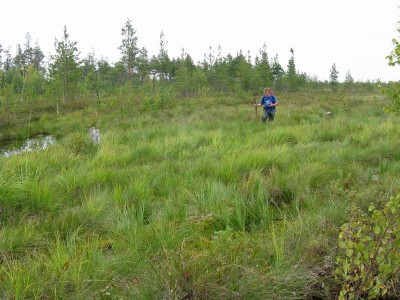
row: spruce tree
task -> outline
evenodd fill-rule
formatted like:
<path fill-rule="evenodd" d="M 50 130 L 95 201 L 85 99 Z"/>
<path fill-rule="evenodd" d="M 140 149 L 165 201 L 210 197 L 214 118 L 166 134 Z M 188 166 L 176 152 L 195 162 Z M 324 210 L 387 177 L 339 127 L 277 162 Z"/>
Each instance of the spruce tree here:
<path fill-rule="evenodd" d="M 218 55 L 215 62 L 213 70 L 215 74 L 215 82 L 214 87 L 213 85 L 214 90 L 221 92 L 227 92 L 229 89 L 231 85 L 232 79 L 229 74 L 229 70 L 228 59 L 223 57 L 222 56 L 221 51 L 222 53 L 222 49 L 220 45 L 218 48 Z"/>
<path fill-rule="evenodd" d="M 25 64 L 26 67 L 32 64 L 34 55 L 34 50 L 31 45 L 31 37 L 29 31 L 26 35 L 26 42 L 24 46 L 24 51 L 23 53 Z"/>
<path fill-rule="evenodd" d="M 138 60 L 138 71 L 142 85 L 148 78 L 150 71 L 150 65 L 148 57 L 148 52 L 144 47 L 139 51 Z"/>
<path fill-rule="evenodd" d="M 2 55 L 3 49 L 1 43 L 0 45 L 0 71 L 2 68 Z"/>
<path fill-rule="evenodd" d="M 169 79 L 171 71 L 171 61 L 168 55 L 167 48 L 166 50 L 167 41 L 165 41 L 164 33 L 165 32 L 161 31 L 160 36 L 160 49 L 158 54 L 157 57 L 158 65 L 157 63 L 158 69 L 159 70 L 157 70 L 160 75 L 161 80 L 167 81 Z"/>
<path fill-rule="evenodd" d="M 174 82 L 175 90 L 181 95 L 185 97 L 188 96 L 188 92 L 190 88 L 190 76 L 188 68 L 186 65 L 186 63 L 185 59 L 187 55 L 184 50 L 183 48 L 180 56 L 177 60 L 173 60 L 174 70 Z"/>
<path fill-rule="evenodd" d="M 352 76 L 351 75 L 350 71 L 348 70 L 346 74 L 345 81 L 345 85 L 347 90 L 350 91 L 352 88 L 354 81 Z"/>
<path fill-rule="evenodd" d="M 83 63 L 81 69 L 83 78 L 88 90 L 95 92 L 97 100 L 100 102 L 100 79 L 98 70 L 97 66 L 98 64 L 95 55 L 94 50 L 92 53 L 88 53 L 87 58 L 83 59 Z"/>
<path fill-rule="evenodd" d="M 50 65 L 50 76 L 52 80 L 56 85 L 60 85 L 62 90 L 63 100 L 67 102 L 71 100 L 75 91 L 77 84 L 79 80 L 79 67 L 80 63 L 79 59 L 79 55 L 76 41 L 70 41 L 69 35 L 67 31 L 67 27 L 64 25 L 64 33 L 62 38 L 59 42 L 56 37 L 54 46 L 56 53 L 50 57 L 52 61 Z"/>
<path fill-rule="evenodd" d="M 13 64 L 15 68 L 22 71 L 22 70 L 25 65 L 25 57 L 21 46 L 18 43 L 17 48 L 17 52 L 13 60 Z"/>
<path fill-rule="evenodd" d="M 238 57 L 236 68 L 236 77 L 240 86 L 241 89 L 245 91 L 249 91 L 251 89 L 252 77 L 252 66 L 249 62 L 243 55 L 244 54 L 240 54 Z"/>
<path fill-rule="evenodd" d="M 0 46 L 0 95 L 1 97 L 1 93 L 4 87 L 5 79 L 5 75 L 2 69 L 3 63 L 2 59 L 2 55 L 3 49 L 1 43 Z"/>
<path fill-rule="evenodd" d="M 35 42 L 35 46 L 33 49 L 33 59 L 31 63 L 32 63 L 36 71 L 40 71 L 38 70 L 44 71 L 43 64 L 44 57 L 45 57 L 37 41 Z"/>
<path fill-rule="evenodd" d="M 295 63 L 294 56 L 294 51 L 292 47 L 290 50 L 291 56 L 290 56 L 287 68 L 288 68 L 287 71 L 286 76 L 287 74 L 287 81 L 288 87 L 290 91 L 295 91 L 297 88 L 297 76 Z"/>
<path fill-rule="evenodd" d="M 260 57 L 257 57 L 255 61 L 255 69 L 257 76 L 257 80 L 256 81 L 258 86 L 261 87 L 271 86 L 273 82 L 273 77 L 271 69 L 271 66 L 268 57 L 266 44 L 264 44 L 262 48 L 259 52 Z"/>
<path fill-rule="evenodd" d="M 4 49 L 5 59 L 3 62 L 3 70 L 6 72 L 10 71 L 11 67 L 12 67 L 13 61 L 11 56 L 10 51 L 9 49 L 5 50 Z"/>
<path fill-rule="evenodd" d="M 278 60 L 278 55 L 276 54 L 273 59 L 271 65 L 271 71 L 273 78 L 273 88 L 280 88 L 282 83 L 282 79 L 285 73 L 284 70 Z"/>

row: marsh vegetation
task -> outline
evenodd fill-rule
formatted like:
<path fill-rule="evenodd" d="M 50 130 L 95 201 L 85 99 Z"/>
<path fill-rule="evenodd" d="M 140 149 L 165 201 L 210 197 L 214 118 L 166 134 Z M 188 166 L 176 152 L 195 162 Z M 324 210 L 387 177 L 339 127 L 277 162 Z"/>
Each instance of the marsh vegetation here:
<path fill-rule="evenodd" d="M 333 273 L 340 227 L 349 221 L 353 207 L 366 211 L 370 205 L 382 206 L 388 198 L 399 193 L 400 151 L 400 129 L 398 117 L 382 111 L 388 100 L 382 94 L 374 92 L 320 92 L 278 94 L 280 103 L 274 123 L 264 124 L 256 117 L 250 101 L 234 96 L 178 99 L 156 107 L 131 98 L 59 105 L 57 114 L 53 104 L 27 104 L 16 112 L 4 111 L 0 117 L 3 140 L 23 139 L 40 134 L 52 134 L 58 141 L 50 148 L 0 158 L 0 298 L 12 299 L 317 299 L 330 299 L 339 291 Z M 88 133 L 90 127 L 98 128 L 102 134 L 100 144 L 93 143 Z"/>

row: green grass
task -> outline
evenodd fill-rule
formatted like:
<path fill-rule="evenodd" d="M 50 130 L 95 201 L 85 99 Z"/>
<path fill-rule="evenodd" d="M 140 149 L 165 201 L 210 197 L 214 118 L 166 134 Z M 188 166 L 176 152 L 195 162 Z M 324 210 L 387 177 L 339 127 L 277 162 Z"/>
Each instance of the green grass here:
<path fill-rule="evenodd" d="M 322 288 L 315 270 L 324 267 L 329 259 L 334 260 L 336 240 L 340 225 L 347 221 L 348 212 L 354 204 L 365 210 L 370 203 L 383 203 L 390 196 L 399 192 L 400 129 L 398 116 L 382 113 L 387 99 L 375 94 L 338 94 L 322 92 L 310 94 L 282 94 L 274 123 L 261 124 L 249 102 L 220 98 L 178 100 L 170 102 L 165 110 L 143 105 L 135 108 L 129 101 L 105 101 L 99 105 L 62 106 L 58 115 L 44 104 L 43 109 L 22 108 L 6 118 L 2 140 L 26 137 L 44 133 L 56 135 L 57 144 L 43 151 L 34 151 L 11 157 L 0 157 L 0 298 L 13 299 L 198 299 L 302 299 L 317 295 L 323 299 L 333 298 L 334 284 Z M 101 143 L 95 146 L 88 137 L 88 129 L 93 125 L 101 131 Z M 324 115 L 328 111 L 332 112 L 331 118 Z"/>

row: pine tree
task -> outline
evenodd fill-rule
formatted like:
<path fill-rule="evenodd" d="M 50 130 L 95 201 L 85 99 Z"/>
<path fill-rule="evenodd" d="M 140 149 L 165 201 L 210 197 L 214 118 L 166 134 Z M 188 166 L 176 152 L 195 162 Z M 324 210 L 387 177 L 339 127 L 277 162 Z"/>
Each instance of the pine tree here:
<path fill-rule="evenodd" d="M 338 89 L 338 76 L 339 72 L 337 71 L 335 63 L 334 63 L 330 71 L 330 81 L 329 83 L 333 91 Z"/>
<path fill-rule="evenodd" d="M 125 25 L 121 30 L 123 38 L 122 41 L 122 45 L 118 48 L 121 52 L 122 56 L 121 60 L 126 69 L 129 78 L 132 79 L 134 74 L 137 70 L 138 66 L 138 61 L 139 49 L 137 45 L 138 38 L 136 35 L 136 30 L 132 27 L 132 22 L 129 18 L 125 24 Z"/>

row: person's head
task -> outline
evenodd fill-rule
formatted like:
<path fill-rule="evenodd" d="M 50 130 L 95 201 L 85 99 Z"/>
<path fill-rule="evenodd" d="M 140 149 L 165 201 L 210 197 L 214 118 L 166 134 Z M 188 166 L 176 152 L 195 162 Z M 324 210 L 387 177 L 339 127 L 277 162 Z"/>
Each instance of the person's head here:
<path fill-rule="evenodd" d="M 267 87 L 264 88 L 264 93 L 265 95 L 269 95 L 270 93 L 270 89 Z"/>

